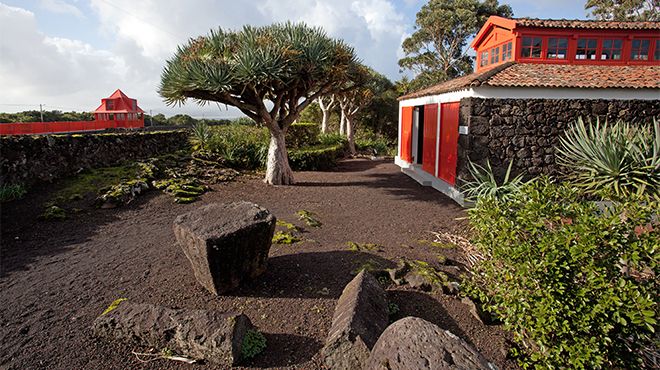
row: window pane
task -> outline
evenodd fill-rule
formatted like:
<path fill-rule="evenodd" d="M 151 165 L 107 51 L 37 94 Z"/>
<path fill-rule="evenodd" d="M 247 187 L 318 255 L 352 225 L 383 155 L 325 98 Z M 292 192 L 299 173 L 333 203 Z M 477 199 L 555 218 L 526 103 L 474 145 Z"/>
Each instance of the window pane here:
<path fill-rule="evenodd" d="M 614 48 L 621 49 L 623 45 L 623 41 L 621 40 L 614 40 Z"/>
<path fill-rule="evenodd" d="M 534 47 L 538 47 L 540 48 L 542 44 L 542 38 L 534 38 Z"/>
<path fill-rule="evenodd" d="M 531 49 L 529 48 L 523 48 L 521 51 L 521 56 L 525 58 L 527 58 L 531 56 Z"/>
<path fill-rule="evenodd" d="M 531 46 L 532 44 L 532 38 L 530 37 L 523 37 L 523 41 L 522 45 L 525 46 Z"/>
<path fill-rule="evenodd" d="M 655 49 L 654 58 L 657 62 L 658 61 L 660 60 L 660 39 L 657 39 L 655 43 Z"/>

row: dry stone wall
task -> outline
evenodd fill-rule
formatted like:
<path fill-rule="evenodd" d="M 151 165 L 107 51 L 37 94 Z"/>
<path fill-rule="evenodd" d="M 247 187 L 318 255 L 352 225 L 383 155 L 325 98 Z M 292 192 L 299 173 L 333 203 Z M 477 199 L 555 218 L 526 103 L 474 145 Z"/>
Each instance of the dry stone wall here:
<path fill-rule="evenodd" d="M 0 184 L 22 184 L 28 187 L 40 182 L 49 182 L 75 173 L 81 170 L 115 165 L 123 161 L 150 157 L 175 151 L 188 145 L 188 133 L 184 131 L 164 131 L 160 132 L 143 132 L 94 134 L 23 136 L 8 136 L 0 137 Z"/>
<path fill-rule="evenodd" d="M 561 136 L 578 118 L 607 120 L 611 122 L 621 119 L 631 122 L 652 122 L 654 117 L 660 121 L 660 100 L 602 100 L 580 99 L 499 99 L 465 98 L 460 101 L 460 126 L 469 126 L 469 135 L 459 135 L 457 175 L 459 179 L 469 179 L 468 160 L 483 164 L 489 159 L 496 174 L 503 175 L 509 163 L 513 159 L 513 172 L 534 176 L 542 174 L 557 175 L 559 168 L 555 161 L 555 151 Z"/>

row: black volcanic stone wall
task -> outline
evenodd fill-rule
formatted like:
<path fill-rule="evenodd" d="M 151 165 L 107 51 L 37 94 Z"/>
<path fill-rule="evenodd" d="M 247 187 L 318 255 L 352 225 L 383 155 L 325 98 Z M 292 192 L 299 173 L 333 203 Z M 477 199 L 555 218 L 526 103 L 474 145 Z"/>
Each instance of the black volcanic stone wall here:
<path fill-rule="evenodd" d="M 469 179 L 468 159 L 476 163 L 484 164 L 488 158 L 496 174 L 502 177 L 510 161 L 514 160 L 512 172 L 516 174 L 522 172 L 529 176 L 543 174 L 556 175 L 560 169 L 555 162 L 555 149 L 563 132 L 580 117 L 593 120 L 597 117 L 602 121 L 607 119 L 610 123 L 620 119 L 632 122 L 652 122 L 654 117 L 660 121 L 660 100 L 605 100 L 575 99 L 499 99 L 465 98 L 460 101 L 460 126 L 469 126 L 469 135 L 459 135 L 457 175 L 459 179 Z"/>
<path fill-rule="evenodd" d="M 49 182 L 59 178 L 73 174 L 83 169 L 111 166 L 126 160 L 140 159 L 175 151 L 188 145 L 188 133 L 184 131 L 163 131 L 159 132 L 142 132 L 62 135 L 25 135 L 0 137 L 0 184 L 22 184 L 28 187 L 40 182 Z"/>

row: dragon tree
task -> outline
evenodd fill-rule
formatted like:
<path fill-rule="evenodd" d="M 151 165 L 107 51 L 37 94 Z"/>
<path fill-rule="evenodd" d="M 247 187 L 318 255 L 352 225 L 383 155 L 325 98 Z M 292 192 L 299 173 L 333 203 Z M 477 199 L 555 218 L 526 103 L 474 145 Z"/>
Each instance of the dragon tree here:
<path fill-rule="evenodd" d="M 284 185 L 293 183 L 293 175 L 288 162 L 285 137 L 288 128 L 296 120 L 303 109 L 319 97 L 338 91 L 361 70 L 353 49 L 342 41 L 328 37 L 322 29 L 310 27 L 304 24 L 283 23 L 260 27 L 245 26 L 239 31 L 223 30 L 211 31 L 208 35 L 192 39 L 185 46 L 180 46 L 172 59 L 168 60 L 161 77 L 160 94 L 168 105 L 184 104 L 189 98 L 201 105 L 216 102 L 233 106 L 258 123 L 267 126 L 271 136 L 268 154 L 265 182 L 269 184 Z"/>

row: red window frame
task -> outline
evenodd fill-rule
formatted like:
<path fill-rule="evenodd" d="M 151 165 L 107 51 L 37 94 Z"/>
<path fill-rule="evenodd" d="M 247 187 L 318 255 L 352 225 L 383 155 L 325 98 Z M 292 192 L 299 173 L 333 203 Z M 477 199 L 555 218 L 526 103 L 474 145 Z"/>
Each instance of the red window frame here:
<path fill-rule="evenodd" d="M 543 53 L 544 37 L 538 36 L 523 36 L 521 44 L 521 58 L 526 59 L 543 59 Z M 538 52 L 538 56 L 535 56 L 537 50 Z"/>
<path fill-rule="evenodd" d="M 487 49 L 486 51 L 482 51 L 481 54 L 480 67 L 483 67 L 488 65 L 489 63 L 489 52 Z"/>
<path fill-rule="evenodd" d="M 660 61 L 660 39 L 656 39 L 655 42 L 654 60 L 656 61 Z"/>
<path fill-rule="evenodd" d="M 599 60 L 615 61 L 619 61 L 623 60 L 624 40 L 617 38 L 606 38 L 601 40 L 601 50 L 599 53 Z M 615 47 L 617 42 L 619 42 L 619 47 Z M 604 58 L 605 54 L 609 56 L 609 58 Z M 613 57 L 618 54 L 618 58 Z"/>
<path fill-rule="evenodd" d="M 499 63 L 500 59 L 499 61 L 500 53 L 499 54 L 500 47 L 498 46 L 493 48 L 492 47 L 490 54 L 491 54 L 490 59 L 490 64 L 495 64 Z"/>
<path fill-rule="evenodd" d="M 631 39 L 630 57 L 630 61 L 648 61 L 650 56 L 650 52 L 651 44 L 650 39 L 645 38 L 643 39 L 641 38 Z M 635 56 L 645 56 L 645 58 L 635 58 Z M 639 42 L 637 46 L 634 43 Z M 644 42 L 646 42 L 646 46 L 644 46 Z M 645 50 L 645 54 L 641 53 Z"/>
<path fill-rule="evenodd" d="M 504 43 L 502 47 L 502 62 L 513 59 L 512 58 L 512 50 L 513 42 L 509 41 L 511 42 Z"/>
<path fill-rule="evenodd" d="M 569 41 L 567 37 L 548 37 L 547 48 L 545 55 L 545 59 L 559 60 L 563 60 L 568 59 Z M 559 55 L 564 55 L 560 58 Z"/>
<path fill-rule="evenodd" d="M 591 38 L 583 37 L 577 39 L 576 49 L 575 54 L 575 61 L 591 61 L 598 60 L 598 52 L 599 38 Z M 583 52 L 584 58 L 579 58 L 581 50 Z M 594 56 L 591 58 L 588 56 Z M 584 43 L 581 45 L 582 41 Z"/>

